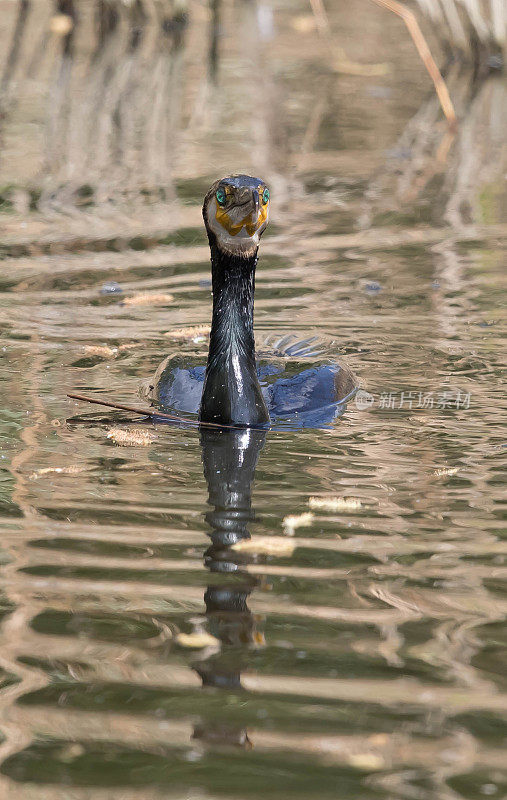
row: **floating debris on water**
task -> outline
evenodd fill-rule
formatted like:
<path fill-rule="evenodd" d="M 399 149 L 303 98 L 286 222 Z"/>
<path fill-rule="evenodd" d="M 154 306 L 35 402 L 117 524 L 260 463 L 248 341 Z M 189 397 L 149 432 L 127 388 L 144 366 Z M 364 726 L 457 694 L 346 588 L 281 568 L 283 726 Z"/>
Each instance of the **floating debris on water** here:
<path fill-rule="evenodd" d="M 291 541 L 280 537 L 255 537 L 251 539 L 245 539 L 238 542 L 231 546 L 231 549 L 242 552 L 257 554 L 281 556 L 290 556 L 294 553 L 295 546 Z"/>
<path fill-rule="evenodd" d="M 361 501 L 357 498 L 347 498 L 334 496 L 322 497 L 313 496 L 308 499 L 308 504 L 311 509 L 315 510 L 335 512 L 338 511 L 354 511 L 359 510 L 362 506 Z"/>
<path fill-rule="evenodd" d="M 82 465 L 70 465 L 65 467 L 54 467 L 42 468 L 35 471 L 30 475 L 30 479 L 35 480 L 45 475 L 52 474 L 58 474 L 75 475 L 81 473 L 85 471 L 86 467 Z"/>
<path fill-rule="evenodd" d="M 148 305 L 166 305 L 171 304 L 174 300 L 174 296 L 171 294 L 140 293 L 126 298 L 122 301 L 122 304 L 127 306 Z"/>
<path fill-rule="evenodd" d="M 303 527 L 309 527 L 312 523 L 314 519 L 313 513 L 309 512 L 305 512 L 299 515 L 289 515 L 284 518 L 282 524 L 287 535 L 294 535 L 295 529 Z"/>
<path fill-rule="evenodd" d="M 140 346 L 140 344 L 136 342 L 132 342 L 128 343 L 124 343 L 118 347 L 118 351 L 122 352 L 134 349 Z"/>
<path fill-rule="evenodd" d="M 76 759 L 81 757 L 85 752 L 85 748 L 81 744 L 77 743 L 72 743 L 62 748 L 59 754 L 60 760 L 64 763 L 70 763 Z"/>
<path fill-rule="evenodd" d="M 100 290 L 100 293 L 105 295 L 110 294 L 119 294 L 123 292 L 122 288 L 117 282 L 113 281 L 109 281 L 104 283 Z"/>
<path fill-rule="evenodd" d="M 105 358 L 110 358 L 116 355 L 118 351 L 118 348 L 105 345 L 84 345 L 84 353 L 87 355 L 97 356 Z"/>
<path fill-rule="evenodd" d="M 210 325 L 198 325 L 196 326 L 190 326 L 172 330 L 165 333 L 164 336 L 176 341 L 189 340 L 196 342 L 203 341 L 210 333 Z"/>
<path fill-rule="evenodd" d="M 152 444 L 156 439 L 155 434 L 148 430 L 142 429 L 120 428 L 111 428 L 107 434 L 107 438 L 111 439 L 114 443 L 120 446 L 146 446 Z"/>
<path fill-rule="evenodd" d="M 459 468 L 439 468 L 434 471 L 434 475 L 437 476 L 448 476 L 455 475 L 459 470 Z"/>
<path fill-rule="evenodd" d="M 180 633 L 175 637 L 176 641 L 180 646 L 188 648 L 195 648 L 216 647 L 220 647 L 220 641 L 215 637 L 203 631 L 199 631 L 188 634 L 184 633 Z"/>
<path fill-rule="evenodd" d="M 139 347 L 139 343 L 131 342 L 129 343 L 125 343 L 118 346 L 100 345 L 84 345 L 83 350 L 84 354 L 88 356 L 94 356 L 107 359 L 108 358 L 112 358 L 118 355 L 118 353 L 128 351 Z"/>
<path fill-rule="evenodd" d="M 348 763 L 355 768 L 367 771 L 374 771 L 383 769 L 386 764 L 384 758 L 379 755 L 371 753 L 358 753 L 352 754 L 348 757 Z"/>

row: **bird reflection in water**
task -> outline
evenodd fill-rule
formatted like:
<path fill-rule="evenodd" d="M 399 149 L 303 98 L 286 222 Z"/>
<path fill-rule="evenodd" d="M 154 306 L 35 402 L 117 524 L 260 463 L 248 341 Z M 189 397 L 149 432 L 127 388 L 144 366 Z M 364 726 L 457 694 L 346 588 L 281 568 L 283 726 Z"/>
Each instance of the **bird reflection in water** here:
<path fill-rule="evenodd" d="M 256 517 L 251 505 L 251 494 L 257 461 L 266 439 L 266 431 L 255 429 L 231 430 L 209 430 L 201 430 L 201 441 L 204 475 L 208 485 L 208 502 L 212 509 L 206 513 L 205 518 L 210 527 L 209 535 L 211 543 L 204 556 L 205 564 L 210 571 L 224 576 L 223 580 L 214 581 L 208 586 L 204 595 L 209 632 L 221 643 L 220 651 L 193 665 L 202 680 L 203 686 L 236 691 L 241 688 L 241 671 L 246 667 L 249 646 L 263 644 L 263 636 L 257 629 L 258 618 L 247 608 L 248 597 L 259 582 L 243 568 L 255 556 L 232 548 L 238 542 L 251 538 L 247 525 Z M 196 725 L 193 737 L 202 741 L 247 747 L 251 747 L 246 730 L 242 727 L 230 725 L 225 721 Z M 232 572 L 235 578 L 226 579 Z"/>

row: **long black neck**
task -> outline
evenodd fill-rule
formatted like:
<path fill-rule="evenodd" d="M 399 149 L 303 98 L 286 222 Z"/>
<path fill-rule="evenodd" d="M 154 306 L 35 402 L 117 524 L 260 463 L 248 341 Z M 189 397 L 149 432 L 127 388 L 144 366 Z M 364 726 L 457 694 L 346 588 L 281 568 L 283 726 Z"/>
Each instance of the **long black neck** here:
<path fill-rule="evenodd" d="M 210 234 L 213 296 L 213 311 L 209 352 L 200 416 L 201 420 L 229 424 L 257 425 L 268 423 L 269 417 L 257 378 L 255 358 L 255 344 L 253 328 L 253 313 L 257 251 L 247 257 L 227 254 L 218 247 L 214 238 Z"/>
<path fill-rule="evenodd" d="M 255 271 L 257 263 L 257 252 L 247 259 L 223 253 L 213 244 L 211 250 L 213 302 L 213 313 L 210 340 L 209 365 L 228 358 L 230 354 L 236 354 L 250 366 L 255 365 L 255 344 L 253 328 L 253 318 L 255 279 Z"/>

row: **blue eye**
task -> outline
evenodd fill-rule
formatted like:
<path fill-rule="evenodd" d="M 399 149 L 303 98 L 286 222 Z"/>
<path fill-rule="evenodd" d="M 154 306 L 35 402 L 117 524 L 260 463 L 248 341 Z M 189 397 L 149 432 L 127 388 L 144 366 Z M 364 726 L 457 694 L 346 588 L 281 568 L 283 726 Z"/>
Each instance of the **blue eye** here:
<path fill-rule="evenodd" d="M 270 193 L 268 188 L 266 187 L 263 192 L 262 198 L 264 205 L 265 203 L 266 205 L 270 198 Z"/>
<path fill-rule="evenodd" d="M 226 200 L 226 195 L 225 190 L 221 187 L 217 189 L 216 194 L 216 199 L 219 205 L 223 206 L 225 204 Z"/>

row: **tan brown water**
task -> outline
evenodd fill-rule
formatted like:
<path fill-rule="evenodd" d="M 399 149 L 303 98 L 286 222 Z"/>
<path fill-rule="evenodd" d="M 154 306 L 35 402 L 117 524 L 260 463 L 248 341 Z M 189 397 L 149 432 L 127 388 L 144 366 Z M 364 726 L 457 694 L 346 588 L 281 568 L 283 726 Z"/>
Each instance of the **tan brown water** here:
<path fill-rule="evenodd" d="M 338 46 L 334 66 L 306 3 L 212 3 L 215 19 L 201 2 L 162 7 L 121 7 L 117 19 L 99 2 L 103 27 L 94 29 L 93 5 L 80 2 L 73 28 L 43 3 L 32 3 L 20 24 L 17 4 L 0 1 L 0 36 L 6 47 L 1 107 L 0 253 L 1 405 L 0 518 L 2 549 L 0 656 L 0 796 L 9 800 L 96 800 L 358 798 L 455 800 L 505 797 L 506 676 L 505 403 L 502 383 L 507 215 L 506 76 L 494 75 L 477 86 L 455 66 L 447 80 L 461 120 L 457 136 L 448 135 L 430 85 L 401 23 L 370 3 L 328 3 Z M 139 405 L 139 389 L 167 353 L 204 361 L 211 306 L 208 253 L 200 216 L 201 197 L 213 178 L 239 170 L 262 176 L 272 187 L 272 224 L 262 243 L 255 300 L 258 344 L 288 335 L 320 337 L 326 353 L 353 368 L 364 391 L 328 429 L 222 435 L 153 424 L 65 399 L 74 390 Z"/>

